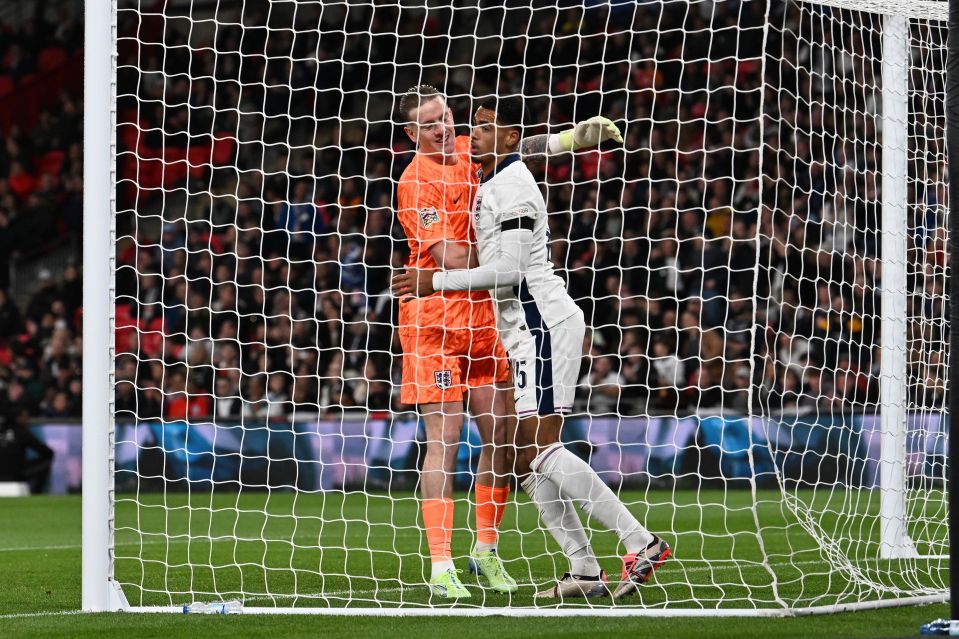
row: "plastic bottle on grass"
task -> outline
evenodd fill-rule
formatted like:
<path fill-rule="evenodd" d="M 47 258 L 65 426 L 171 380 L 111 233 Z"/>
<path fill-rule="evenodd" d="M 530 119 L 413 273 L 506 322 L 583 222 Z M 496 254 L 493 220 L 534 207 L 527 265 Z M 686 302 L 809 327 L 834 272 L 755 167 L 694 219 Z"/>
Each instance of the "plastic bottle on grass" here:
<path fill-rule="evenodd" d="M 210 603 L 202 602 L 197 602 L 183 605 L 183 613 L 188 614 L 238 614 L 242 612 L 242 603 L 238 601 L 232 600 L 233 601 L 214 602 Z"/>

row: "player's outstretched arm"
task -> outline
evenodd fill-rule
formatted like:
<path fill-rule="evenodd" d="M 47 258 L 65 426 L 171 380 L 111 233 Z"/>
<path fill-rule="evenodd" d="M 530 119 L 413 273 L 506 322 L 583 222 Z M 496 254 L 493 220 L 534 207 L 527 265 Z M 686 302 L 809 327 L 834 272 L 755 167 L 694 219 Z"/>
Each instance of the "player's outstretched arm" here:
<path fill-rule="evenodd" d="M 519 285 L 529 267 L 532 239 L 532 218 L 513 218 L 503 223 L 504 229 L 500 236 L 499 251 L 493 260 L 475 268 L 441 271 L 435 272 L 432 276 L 433 288 L 438 291 L 447 290 L 488 290 Z M 506 225 L 515 225 L 515 228 L 506 229 Z"/>
<path fill-rule="evenodd" d="M 623 140 L 621 133 L 615 123 L 602 116 L 595 116 L 578 123 L 571 128 L 556 134 L 546 134 L 531 136 L 522 140 L 520 144 L 520 154 L 525 159 L 535 159 L 541 156 L 551 156 L 597 146 L 610 138 L 622 144 Z"/>
<path fill-rule="evenodd" d="M 519 285 L 529 267 L 532 236 L 531 223 L 515 219 L 516 229 L 504 230 L 501 235 L 500 250 L 495 259 L 488 263 L 477 267 L 443 271 L 409 268 L 392 278 L 391 289 L 395 296 L 423 296 L 445 290 L 488 290 Z"/>

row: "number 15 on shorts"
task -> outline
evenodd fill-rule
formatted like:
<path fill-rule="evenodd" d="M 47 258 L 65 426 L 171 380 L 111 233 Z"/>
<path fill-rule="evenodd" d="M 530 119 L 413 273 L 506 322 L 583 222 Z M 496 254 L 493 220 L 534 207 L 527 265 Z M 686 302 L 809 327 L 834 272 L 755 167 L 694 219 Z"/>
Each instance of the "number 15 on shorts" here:
<path fill-rule="evenodd" d="M 533 359 L 517 359 L 513 361 L 514 379 L 514 393 L 516 409 L 517 414 L 522 417 L 534 414 L 537 410 L 534 383 Z"/>
<path fill-rule="evenodd" d="M 518 359 L 513 361 L 514 378 L 514 382 L 517 392 L 527 389 L 529 377 L 528 368 L 528 360 L 524 359 Z"/>

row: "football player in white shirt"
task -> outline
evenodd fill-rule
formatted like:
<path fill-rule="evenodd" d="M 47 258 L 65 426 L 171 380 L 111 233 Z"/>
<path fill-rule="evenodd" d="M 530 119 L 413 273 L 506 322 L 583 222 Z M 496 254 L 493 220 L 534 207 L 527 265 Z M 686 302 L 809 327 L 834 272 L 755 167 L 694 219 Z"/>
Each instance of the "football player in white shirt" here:
<path fill-rule="evenodd" d="M 527 493 L 539 508 L 543 522 L 571 560 L 570 570 L 559 582 L 536 597 L 602 596 L 608 593 L 604 576 L 573 506 L 577 501 L 587 515 L 618 534 L 626 550 L 623 560 L 622 581 L 613 594 L 616 600 L 634 593 L 670 555 L 669 545 L 643 527 L 588 464 L 562 446 L 560 437 L 564 416 L 572 409 L 585 332 L 584 314 L 569 295 L 562 279 L 555 273 L 549 257 L 548 212 L 536 181 L 517 153 L 521 139 L 522 103 L 519 98 L 489 98 L 481 103 L 475 115 L 471 139 L 472 160 L 482 165 L 480 184 L 472 210 L 480 267 L 447 271 L 411 269 L 393 279 L 393 292 L 398 295 L 428 295 L 440 290 L 495 290 L 498 329 L 514 369 L 515 404 L 519 422 L 514 440 L 516 448 L 516 474 Z"/>

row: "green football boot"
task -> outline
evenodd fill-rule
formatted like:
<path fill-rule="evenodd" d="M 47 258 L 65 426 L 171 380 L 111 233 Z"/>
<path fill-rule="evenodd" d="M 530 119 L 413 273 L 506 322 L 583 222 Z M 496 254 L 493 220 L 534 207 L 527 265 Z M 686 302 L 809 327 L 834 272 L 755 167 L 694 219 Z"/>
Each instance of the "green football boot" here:
<path fill-rule="evenodd" d="M 431 579 L 429 585 L 430 590 L 433 595 L 449 599 L 458 599 L 471 597 L 470 593 L 462 583 L 458 576 L 458 570 L 452 568 Z"/>
<path fill-rule="evenodd" d="M 518 584 L 506 571 L 502 560 L 494 550 L 475 554 L 470 556 L 468 567 L 470 573 L 486 579 L 489 588 L 497 592 L 508 594 L 518 591 Z"/>

